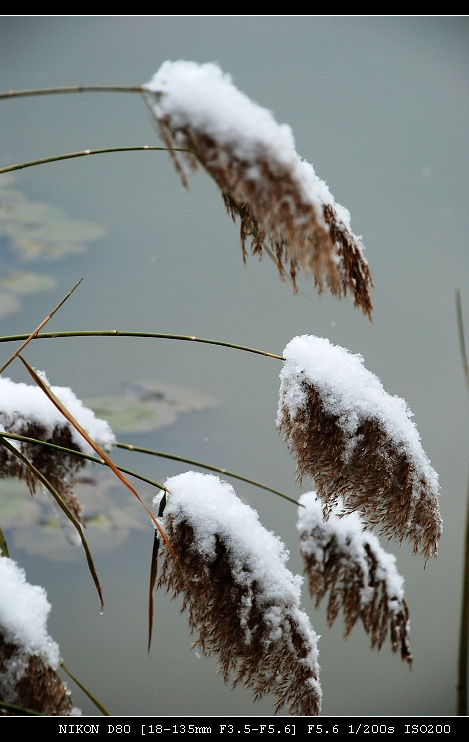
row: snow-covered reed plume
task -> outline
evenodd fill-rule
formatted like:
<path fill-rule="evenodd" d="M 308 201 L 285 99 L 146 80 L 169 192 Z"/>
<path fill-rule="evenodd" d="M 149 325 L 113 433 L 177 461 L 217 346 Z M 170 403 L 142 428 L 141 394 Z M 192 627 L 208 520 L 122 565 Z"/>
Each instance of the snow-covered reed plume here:
<path fill-rule="evenodd" d="M 14 561 L 6 557 L 0 557 L 0 698 L 4 703 L 38 712 L 45 715 L 67 716 L 81 714 L 78 709 L 73 708 L 70 692 L 57 673 L 61 659 L 59 647 L 47 632 L 47 618 L 51 607 L 43 587 L 28 584 L 24 571 Z M 14 709 L 2 708 L 0 715 L 17 715 Z"/>
<path fill-rule="evenodd" d="M 345 512 L 358 511 L 366 526 L 379 528 L 379 532 L 390 538 L 410 541 L 414 552 L 420 552 L 426 559 L 437 554 L 437 548 L 442 529 L 438 498 L 439 490 L 438 477 L 422 447 L 417 429 L 411 419 L 412 414 L 403 399 L 386 393 L 377 377 L 364 367 L 362 357 L 332 344 L 327 339 L 304 335 L 291 339 L 284 351 L 285 360 L 280 376 L 281 380 L 277 418 L 277 424 L 296 460 L 299 481 L 308 474 L 322 502 L 325 517 L 339 504 Z"/>
<path fill-rule="evenodd" d="M 323 521 L 321 504 L 314 491 L 301 496 L 297 524 L 300 540 L 300 551 L 303 557 L 310 595 L 314 598 L 317 608 L 328 591 L 327 619 L 330 628 L 342 609 L 344 621 L 344 638 L 348 637 L 357 621 L 361 621 L 366 632 L 371 637 L 371 647 L 381 649 L 389 631 L 393 652 L 400 651 L 401 658 L 411 664 L 409 612 L 404 597 L 404 580 L 397 570 L 395 557 L 382 549 L 376 536 L 363 529 L 363 524 L 355 512 L 340 518 L 332 512 L 327 521 Z"/>
<path fill-rule="evenodd" d="M 81 520 L 81 506 L 73 492 L 73 483 L 76 472 L 86 465 L 86 459 L 53 447 L 39 445 L 33 440 L 39 440 L 89 455 L 94 451 L 38 386 L 15 382 L 5 377 L 0 377 L 0 426 L 3 432 L 31 438 L 32 442 L 10 440 L 11 445 L 36 469 L 41 473 L 58 493 L 76 519 Z M 100 419 L 78 399 L 70 388 L 51 386 L 52 391 L 80 424 L 85 428 L 93 439 L 105 450 L 109 451 L 115 443 L 115 437 L 108 423 Z M 38 477 L 21 459 L 3 445 L 0 445 L 0 478 L 15 477 L 25 481 L 32 494 L 40 484 Z M 39 375 L 48 383 L 44 374 Z"/>
<path fill-rule="evenodd" d="M 282 280 L 287 267 L 295 290 L 297 272 L 312 276 L 320 293 L 326 285 L 335 296 L 341 297 L 350 292 L 356 305 L 371 319 L 372 305 L 370 296 L 371 276 L 363 251 L 362 240 L 351 231 L 349 212 L 334 200 L 325 182 L 317 176 L 312 165 L 300 158 L 296 151 L 291 129 L 287 124 L 279 125 L 269 111 L 256 104 L 234 86 L 230 76 L 213 63 L 200 64 L 182 60 L 176 62 L 166 61 L 144 88 L 148 92 L 146 98 L 163 140 L 168 147 L 185 186 L 189 172 L 202 165 L 218 184 L 231 217 L 240 219 L 240 234 L 244 260 L 247 256 L 246 243 L 251 243 L 252 252 L 260 257 L 266 248 L 275 259 Z M 175 150 L 185 149 L 183 156 Z"/>
<path fill-rule="evenodd" d="M 195 643 L 205 655 L 216 655 L 224 678 L 234 686 L 240 683 L 253 690 L 256 701 L 270 692 L 276 697 L 276 712 L 286 705 L 292 715 L 319 715 L 322 696 L 319 680 L 317 637 L 306 614 L 300 608 L 302 577 L 293 575 L 285 566 L 289 555 L 282 541 L 262 526 L 255 511 L 241 502 L 231 486 L 214 475 L 187 472 L 167 480 L 164 509 L 160 522 L 171 544 L 173 552 L 164 545 L 164 561 L 161 568 L 158 586 L 183 597 L 182 610 L 188 609 L 190 630 L 199 636 Z M 154 503 L 161 507 L 161 496 L 157 496 Z"/>

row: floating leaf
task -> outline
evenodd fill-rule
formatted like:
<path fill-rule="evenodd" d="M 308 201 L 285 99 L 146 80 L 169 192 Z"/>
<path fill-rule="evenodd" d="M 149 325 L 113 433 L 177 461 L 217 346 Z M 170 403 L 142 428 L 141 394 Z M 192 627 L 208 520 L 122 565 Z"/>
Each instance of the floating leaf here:
<path fill-rule="evenodd" d="M 15 239 L 15 247 L 20 250 L 22 258 L 26 261 L 46 257 L 54 260 L 63 258 L 67 256 L 86 253 L 87 247 L 80 243 L 61 243 L 47 242 L 43 236 L 41 240 L 24 238 Z"/>
<path fill-rule="evenodd" d="M 0 319 L 4 317 L 8 316 L 20 310 L 20 303 L 16 297 L 2 292 L 0 292 Z"/>
<path fill-rule="evenodd" d="M 39 489 L 32 498 L 25 484 L 16 479 L 7 478 L 0 480 L 0 521 L 10 548 L 21 549 L 32 556 L 40 556 L 57 562 L 82 560 L 80 548 L 74 545 L 68 537 L 67 525 L 49 494 Z M 134 531 L 148 531 L 148 519 L 142 511 L 135 507 L 133 500 L 111 472 L 104 468 L 94 471 L 90 467 L 90 473 L 77 478 L 74 486 L 83 508 L 83 516 L 87 541 L 93 554 L 116 549 L 121 546 Z M 154 493 L 153 489 L 141 488 L 146 499 L 149 503 Z"/>
<path fill-rule="evenodd" d="M 86 243 L 102 237 L 106 231 L 101 225 L 77 219 L 69 219 L 64 210 L 48 204 L 30 201 L 20 192 L 0 187 L 0 237 L 7 237 L 11 248 L 17 251 L 22 260 L 33 260 L 45 256 L 56 259 L 75 253 L 85 252 L 88 248 Z"/>
<path fill-rule="evenodd" d="M 15 270 L 10 270 L 4 275 L 0 276 L 0 289 L 19 295 L 27 295 L 47 290 L 51 290 L 55 288 L 57 283 L 53 277 L 38 273 Z"/>
<path fill-rule="evenodd" d="M 1 268 L 4 272 L 0 277 L 0 318 L 13 314 L 21 309 L 21 304 L 16 297 L 52 289 L 56 286 L 53 278 L 46 275 L 22 271 L 17 267 L 19 263 L 31 262 L 47 258 L 53 260 L 62 259 L 72 255 L 85 253 L 89 248 L 88 243 L 103 236 L 105 231 L 102 225 L 78 219 L 70 219 L 64 210 L 46 203 L 31 201 L 22 193 L 9 187 L 12 178 L 1 177 L 0 188 L 0 249 L 2 260 Z"/>
<path fill-rule="evenodd" d="M 86 400 L 86 404 L 101 418 L 105 419 L 116 433 L 143 433 L 156 430 L 174 423 L 180 414 L 190 412 L 213 408 L 219 405 L 217 400 L 210 395 L 186 388 L 157 382 L 144 381 L 130 384 L 122 395 L 97 397 Z"/>

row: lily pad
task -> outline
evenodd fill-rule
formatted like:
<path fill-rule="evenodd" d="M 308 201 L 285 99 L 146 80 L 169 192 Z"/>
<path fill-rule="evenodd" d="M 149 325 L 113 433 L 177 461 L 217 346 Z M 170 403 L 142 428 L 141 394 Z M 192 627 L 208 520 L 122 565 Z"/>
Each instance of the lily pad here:
<path fill-rule="evenodd" d="M 16 296 L 0 292 L 0 319 L 15 313 L 20 309 L 21 305 Z"/>
<path fill-rule="evenodd" d="M 46 203 L 30 201 L 20 192 L 0 187 L 0 237 L 8 238 L 12 248 L 16 250 L 21 260 L 33 260 L 43 257 L 58 259 L 70 254 L 85 252 L 88 248 L 87 243 L 103 236 L 105 231 L 102 225 L 78 219 L 70 219 L 64 210 Z"/>
<path fill-rule="evenodd" d="M 21 309 L 21 304 L 18 300 L 18 296 L 49 290 L 56 287 L 52 277 L 32 272 L 25 273 L 19 269 L 18 264 L 47 259 L 56 260 L 87 252 L 89 248 L 88 243 L 101 237 L 106 233 L 102 225 L 78 219 L 70 219 L 64 210 L 49 204 L 29 200 L 25 194 L 10 187 L 12 179 L 4 176 L 0 178 L 0 249 L 3 273 L 0 279 L 0 318 L 13 314 Z"/>
<path fill-rule="evenodd" d="M 57 283 L 55 279 L 49 276 L 43 274 L 18 270 L 10 270 L 4 275 L 0 276 L 0 289 L 10 292 L 17 295 L 27 295 L 47 290 L 51 290 L 55 288 Z"/>
<path fill-rule="evenodd" d="M 115 433 L 143 433 L 153 431 L 174 423 L 180 414 L 217 407 L 219 403 L 215 398 L 210 395 L 188 388 L 151 381 L 142 381 L 129 384 L 123 394 L 119 395 L 98 397 L 87 399 L 84 403 L 92 409 L 99 418 L 105 418 Z"/>
<path fill-rule="evenodd" d="M 64 517 L 53 499 L 47 491 L 39 489 L 31 496 L 25 483 L 15 479 L 0 479 L 0 522 L 8 549 L 21 549 L 31 555 L 44 557 L 56 562 L 83 560 L 83 548 L 74 528 Z M 152 526 L 147 514 L 132 494 L 117 480 L 116 476 L 105 467 L 97 469 L 91 465 L 89 469 L 95 473 L 77 479 L 74 483 L 74 492 L 83 507 L 84 535 L 92 555 L 117 548 L 135 531 L 152 532 Z M 139 495 L 150 509 L 155 489 L 146 485 L 139 488 Z"/>

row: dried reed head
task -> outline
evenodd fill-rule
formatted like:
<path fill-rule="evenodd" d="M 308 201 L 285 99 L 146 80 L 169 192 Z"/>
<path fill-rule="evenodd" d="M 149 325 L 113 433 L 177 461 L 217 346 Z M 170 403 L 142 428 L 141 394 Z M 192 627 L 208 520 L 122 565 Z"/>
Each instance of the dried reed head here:
<path fill-rule="evenodd" d="M 70 692 L 64 684 L 55 670 L 46 665 L 40 656 L 26 654 L 23 648 L 6 640 L 0 628 L 0 699 L 9 704 L 40 713 L 47 716 L 68 716 L 75 715 Z M 1 709 L 0 715 L 16 715 L 15 710 Z"/>
<path fill-rule="evenodd" d="M 13 382 L 8 378 L 0 377 L 0 431 L 32 439 L 28 441 L 4 438 L 0 439 L 0 478 L 15 477 L 26 482 L 32 495 L 42 484 L 34 469 L 38 471 L 58 493 L 74 518 L 83 524 L 81 516 L 82 507 L 73 491 L 76 472 L 86 466 L 86 459 L 72 452 L 91 454 L 92 449 L 82 436 L 48 398 L 39 386 Z M 107 422 L 96 417 L 93 411 L 85 406 L 69 388 L 55 386 L 50 389 L 62 402 L 64 406 L 97 443 L 107 452 L 115 443 L 115 437 Z M 43 372 L 38 372 L 44 382 L 48 383 Z M 70 451 L 56 449 L 51 446 L 59 446 Z M 33 441 L 37 440 L 51 445 L 47 446 Z M 11 447 L 15 448 L 20 456 L 11 451 Z"/>
<path fill-rule="evenodd" d="M 286 553 L 280 541 L 261 526 L 254 511 L 239 501 L 231 487 L 213 476 L 188 472 L 165 482 L 169 490 L 161 523 L 177 557 L 166 547 L 158 585 L 183 598 L 181 611 L 188 610 L 190 631 L 199 636 L 194 644 L 207 656 L 216 654 L 225 682 L 230 680 L 233 687 L 241 683 L 252 690 L 256 701 L 271 692 L 276 698 L 275 712 L 286 705 L 292 715 L 319 715 L 322 695 L 318 679 L 316 636 L 310 625 L 308 617 L 299 609 L 300 583 L 283 565 Z"/>
<path fill-rule="evenodd" d="M 261 258 L 265 250 L 275 259 L 281 279 L 285 281 L 286 269 L 297 292 L 297 273 L 312 277 L 320 294 L 326 285 L 334 295 L 340 298 L 350 292 L 356 305 L 371 319 L 372 304 L 369 292 L 372 282 L 361 239 L 352 233 L 348 211 L 335 202 L 325 183 L 317 177 L 312 166 L 300 158 L 296 152 L 290 127 L 276 123 L 269 111 L 260 107 L 235 88 L 229 77 L 214 65 L 166 61 L 145 88 L 147 100 L 162 139 L 170 151 L 175 166 L 186 187 L 188 173 L 202 165 L 220 188 L 226 207 L 232 218 L 240 220 L 240 235 L 244 261 L 247 255 L 246 243 L 250 242 L 252 253 Z M 178 153 L 180 149 L 185 150 L 181 158 Z"/>
<path fill-rule="evenodd" d="M 420 444 L 419 436 L 404 400 L 387 394 L 376 377 L 364 368 L 362 358 L 332 344 L 326 339 L 303 336 L 291 341 L 285 350 L 286 360 L 282 369 L 277 424 L 296 460 L 299 481 L 308 474 L 322 502 L 325 518 L 339 503 L 345 512 L 357 511 L 367 527 L 377 527 L 380 533 L 399 542 L 405 539 L 411 543 L 414 553 L 420 552 L 426 559 L 436 555 L 442 528 L 438 499 L 439 487 L 438 478 Z"/>
<path fill-rule="evenodd" d="M 82 506 L 74 494 L 73 483 L 76 472 L 86 465 L 86 460 L 68 453 L 31 442 L 23 441 L 15 441 L 15 447 L 45 478 L 59 494 L 70 511 L 79 522 L 83 523 L 81 516 Z M 1 422 L 5 431 L 10 432 L 14 430 L 15 434 L 56 445 L 79 452 L 80 450 L 73 438 L 69 425 L 64 421 L 64 425 L 55 425 L 51 431 L 47 426 L 36 421 L 32 421 L 17 417 L 13 421 L 0 413 Z M 34 494 L 38 486 L 42 486 L 40 481 L 31 469 L 18 457 L 5 447 L 0 445 L 0 478 L 15 477 L 25 482 L 31 494 Z"/>
<path fill-rule="evenodd" d="M 364 531 L 360 519 L 353 513 L 341 519 L 332 513 L 325 523 L 322 517 L 322 509 L 315 492 L 311 492 L 301 496 L 297 527 L 300 538 L 300 551 L 303 557 L 310 595 L 318 606 L 328 591 L 327 621 L 330 628 L 342 608 L 344 620 L 344 638 L 348 637 L 357 621 L 361 620 L 366 633 L 371 637 L 371 648 L 381 648 L 389 632 L 393 652 L 400 651 L 401 658 L 412 665 L 412 656 L 410 650 L 410 625 L 407 605 L 403 596 L 403 579 L 395 569 L 395 557 L 382 549 L 377 538 L 372 533 Z"/>
<path fill-rule="evenodd" d="M 70 694 L 58 675 L 57 671 L 60 665 L 60 649 L 47 632 L 47 618 L 51 607 L 43 588 L 29 583 L 23 570 L 10 557 L 0 557 L 0 699 L 7 704 L 35 711 L 45 715 L 72 715 L 73 711 Z M 4 713 L 14 715 L 14 709 L 3 710 Z"/>

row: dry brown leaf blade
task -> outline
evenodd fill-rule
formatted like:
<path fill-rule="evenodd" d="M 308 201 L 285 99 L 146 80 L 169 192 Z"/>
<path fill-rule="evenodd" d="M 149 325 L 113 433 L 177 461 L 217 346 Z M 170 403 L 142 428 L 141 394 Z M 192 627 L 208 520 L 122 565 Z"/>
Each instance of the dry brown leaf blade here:
<path fill-rule="evenodd" d="M 103 593 L 91 553 L 83 532 L 81 525 L 58 492 L 41 472 L 28 461 L 25 456 L 8 441 L 5 437 L 0 437 L 0 444 L 8 449 L 10 453 L 20 459 L 23 465 L 28 468 L 31 472 L 51 494 L 56 502 L 67 518 L 74 526 L 81 540 L 85 553 L 89 569 L 92 576 L 100 599 L 101 607 L 103 607 Z"/>

